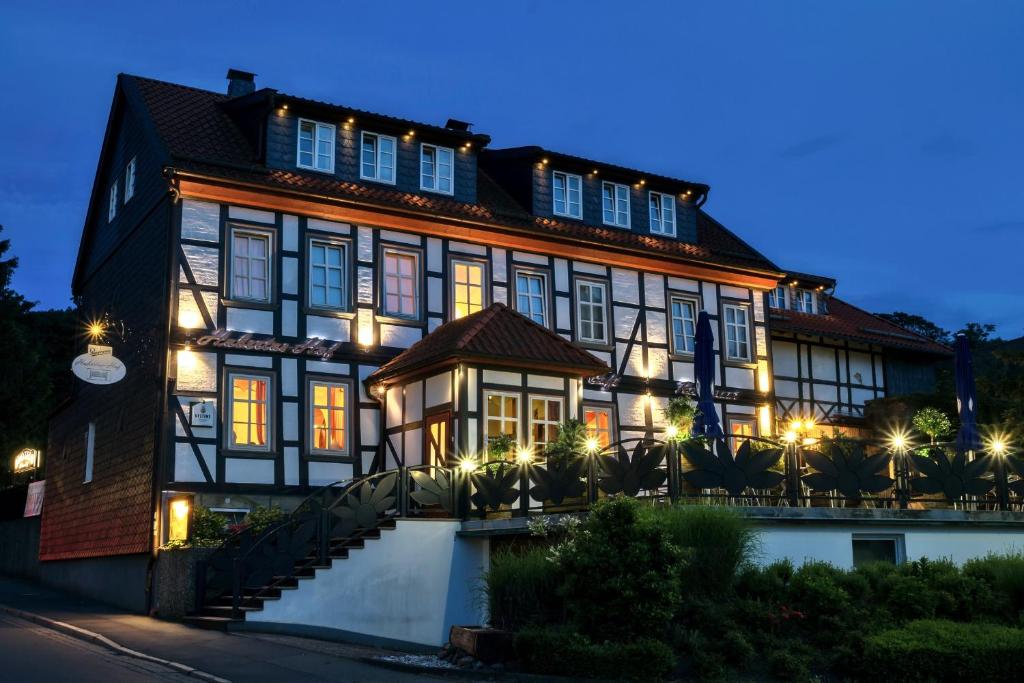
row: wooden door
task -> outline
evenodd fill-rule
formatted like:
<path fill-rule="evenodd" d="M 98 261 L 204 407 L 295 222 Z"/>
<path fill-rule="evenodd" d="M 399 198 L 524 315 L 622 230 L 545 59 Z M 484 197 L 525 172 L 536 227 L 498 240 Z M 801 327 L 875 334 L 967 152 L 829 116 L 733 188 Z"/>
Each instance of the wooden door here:
<path fill-rule="evenodd" d="M 445 467 L 449 465 L 448 458 L 452 450 L 451 415 L 450 411 L 446 411 L 427 416 L 425 420 L 425 444 L 424 451 L 425 455 L 424 464 Z"/>

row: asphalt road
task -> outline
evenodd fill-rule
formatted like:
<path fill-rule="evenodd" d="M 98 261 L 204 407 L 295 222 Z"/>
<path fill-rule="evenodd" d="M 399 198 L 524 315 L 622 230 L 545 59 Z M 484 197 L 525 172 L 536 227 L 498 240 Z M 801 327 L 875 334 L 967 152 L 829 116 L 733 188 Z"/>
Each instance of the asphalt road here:
<path fill-rule="evenodd" d="M 79 683 L 130 683 L 148 681 L 167 681 L 196 683 L 196 679 L 178 673 L 159 665 L 116 654 L 104 648 L 5 614 L 0 612 L 0 679 L 12 682 L 58 682 L 65 681 Z"/>

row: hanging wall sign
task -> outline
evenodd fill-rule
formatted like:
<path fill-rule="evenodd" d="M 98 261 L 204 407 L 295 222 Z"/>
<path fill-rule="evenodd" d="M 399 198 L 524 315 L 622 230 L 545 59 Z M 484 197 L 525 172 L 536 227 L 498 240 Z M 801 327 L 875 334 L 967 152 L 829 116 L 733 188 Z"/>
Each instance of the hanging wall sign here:
<path fill-rule="evenodd" d="M 40 516 L 42 507 L 45 489 L 45 480 L 41 480 L 30 483 L 28 488 L 23 517 L 29 517 Z"/>
<path fill-rule="evenodd" d="M 115 383 L 123 379 L 126 373 L 126 369 L 123 363 L 112 355 L 112 349 L 108 346 L 90 344 L 86 353 L 75 358 L 72 364 L 72 371 L 80 379 L 89 383 L 100 385 L 106 385 Z"/>
<path fill-rule="evenodd" d="M 194 402 L 190 404 L 189 423 L 191 427 L 214 427 L 215 413 L 213 404 L 204 401 L 200 402 Z"/>
<path fill-rule="evenodd" d="M 38 468 L 39 464 L 40 450 L 29 448 L 24 448 L 15 455 L 13 468 L 15 473 L 21 473 L 34 470 Z"/>

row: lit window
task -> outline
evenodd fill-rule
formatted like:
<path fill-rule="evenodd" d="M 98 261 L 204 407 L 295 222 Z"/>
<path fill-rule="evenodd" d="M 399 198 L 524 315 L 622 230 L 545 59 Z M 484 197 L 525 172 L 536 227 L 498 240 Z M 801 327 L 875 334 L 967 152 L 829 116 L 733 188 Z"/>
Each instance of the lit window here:
<path fill-rule="evenodd" d="M 346 272 L 347 268 L 346 257 L 346 246 L 340 243 L 318 240 L 310 240 L 309 282 L 309 305 L 319 308 L 340 309 L 345 308 Z"/>
<path fill-rule="evenodd" d="M 383 295 L 384 304 L 383 311 L 384 315 L 411 318 L 419 318 L 419 302 L 418 283 L 419 279 L 417 254 L 389 249 L 384 252 Z"/>
<path fill-rule="evenodd" d="M 486 437 L 488 442 L 492 442 L 502 435 L 509 435 L 515 442 L 519 440 L 518 426 L 519 422 L 519 395 L 515 394 L 496 392 L 485 392 L 486 418 Z"/>
<path fill-rule="evenodd" d="M 363 132 L 362 136 L 361 157 L 361 178 L 376 181 L 393 184 L 395 180 L 395 156 L 396 142 L 394 137 Z"/>
<path fill-rule="evenodd" d="M 755 422 L 753 417 L 746 417 L 728 416 L 730 443 L 730 445 L 734 453 L 745 441 L 746 443 L 749 439 L 744 437 L 755 437 Z"/>
<path fill-rule="evenodd" d="M 126 166 L 125 175 L 125 180 L 124 203 L 127 204 L 130 199 L 134 196 L 136 172 L 136 158 L 133 157 Z"/>
<path fill-rule="evenodd" d="M 628 186 L 614 183 L 603 182 L 602 189 L 603 223 L 620 227 L 630 227 L 630 203 L 629 196 L 630 190 Z"/>
<path fill-rule="evenodd" d="M 108 208 L 108 222 L 112 222 L 117 213 L 119 189 L 118 188 L 118 182 L 116 179 L 111 186 L 110 190 Z"/>
<path fill-rule="evenodd" d="M 232 231 L 231 294 L 232 299 L 266 302 L 270 301 L 270 234 L 236 229 Z"/>
<path fill-rule="evenodd" d="M 546 315 L 546 278 L 542 274 L 521 271 L 516 273 L 516 310 L 523 315 L 541 325 L 547 326 Z"/>
<path fill-rule="evenodd" d="M 773 290 L 769 292 L 769 306 L 775 308 L 779 308 L 783 309 L 786 308 L 786 286 L 780 285 Z"/>
<path fill-rule="evenodd" d="M 678 354 L 689 354 L 695 352 L 695 327 L 697 307 L 696 301 L 688 298 L 675 297 L 671 298 L 671 318 L 673 351 Z"/>
<path fill-rule="evenodd" d="M 748 312 L 745 307 L 734 305 L 723 305 L 725 323 L 726 355 L 727 360 L 733 360 L 750 361 L 750 353 Z"/>
<path fill-rule="evenodd" d="M 802 290 L 794 290 L 793 305 L 795 310 L 804 313 L 814 313 L 814 291 L 800 289 Z"/>
<path fill-rule="evenodd" d="M 87 483 L 93 481 L 93 476 L 95 449 L 95 422 L 89 422 L 85 436 L 85 456 L 84 476 L 83 483 Z"/>
<path fill-rule="evenodd" d="M 454 156 L 453 149 L 424 144 L 421 147 L 421 189 L 446 194 L 453 194 L 453 162 Z"/>
<path fill-rule="evenodd" d="M 553 174 L 553 214 L 578 219 L 582 219 L 581 189 L 582 181 L 580 176 L 556 171 Z"/>
<path fill-rule="evenodd" d="M 330 173 L 334 173 L 335 137 L 335 126 L 308 120 L 300 119 L 299 126 L 297 152 L 297 167 Z"/>
<path fill-rule="evenodd" d="M 649 196 L 650 222 L 651 233 L 669 236 L 675 236 L 676 232 L 675 211 L 675 199 L 673 195 L 651 192 Z"/>
<path fill-rule="evenodd" d="M 588 438 L 593 438 L 597 440 L 599 447 L 603 449 L 609 446 L 612 441 L 612 409 L 609 407 L 589 406 L 584 406 L 584 422 Z"/>
<path fill-rule="evenodd" d="M 347 422 L 347 385 L 342 383 L 319 381 L 311 381 L 309 385 L 310 389 L 310 448 L 313 452 L 343 455 L 349 453 Z"/>
<path fill-rule="evenodd" d="M 484 298 L 484 266 L 480 263 L 453 261 L 452 265 L 453 275 L 453 317 L 457 319 L 482 310 Z"/>
<path fill-rule="evenodd" d="M 607 343 L 606 288 L 605 284 L 592 281 L 578 280 L 576 284 L 578 336 L 580 341 L 602 343 Z"/>
<path fill-rule="evenodd" d="M 554 441 L 557 435 L 558 428 L 562 421 L 562 398 L 530 397 L 530 444 L 538 453 L 548 444 Z"/>
<path fill-rule="evenodd" d="M 237 374 L 229 374 L 229 381 L 231 392 L 231 397 L 229 405 L 229 423 L 231 427 L 229 447 L 236 449 L 270 451 L 269 427 L 269 378 L 265 376 L 257 376 Z"/>

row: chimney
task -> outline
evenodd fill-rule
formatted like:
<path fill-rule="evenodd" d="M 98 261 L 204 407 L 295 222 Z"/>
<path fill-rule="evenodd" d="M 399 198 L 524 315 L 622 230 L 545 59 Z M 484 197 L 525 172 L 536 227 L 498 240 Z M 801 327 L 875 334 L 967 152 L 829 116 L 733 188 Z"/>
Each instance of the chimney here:
<path fill-rule="evenodd" d="M 235 69 L 229 69 L 227 73 L 227 78 L 229 81 L 227 93 L 229 97 L 239 97 L 251 94 L 255 91 L 255 74 L 250 72 L 243 71 Z"/>

